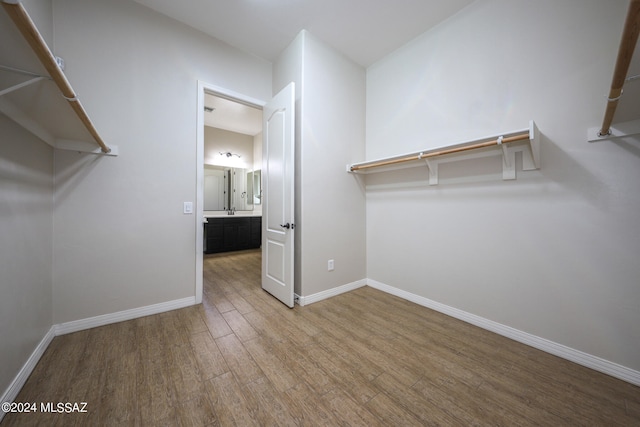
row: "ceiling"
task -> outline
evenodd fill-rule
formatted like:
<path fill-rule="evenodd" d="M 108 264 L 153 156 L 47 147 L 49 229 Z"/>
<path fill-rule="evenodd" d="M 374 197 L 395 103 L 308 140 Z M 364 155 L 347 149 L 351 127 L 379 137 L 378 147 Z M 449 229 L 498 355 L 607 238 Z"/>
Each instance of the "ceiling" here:
<path fill-rule="evenodd" d="M 459 11 L 475 0 L 247 0 L 134 0 L 139 3 L 186 24 L 242 50 L 272 61 L 289 45 L 300 31 L 305 29 L 365 68 Z"/>
<path fill-rule="evenodd" d="M 205 104 L 204 121 L 205 126 L 213 127 L 247 135 L 254 136 L 262 131 L 262 110 L 257 108 L 252 107 L 207 93 L 205 93 L 204 106 Z M 213 108 L 213 112 L 208 110 Z"/>
<path fill-rule="evenodd" d="M 305 29 L 360 65 L 367 67 L 431 28 L 455 14 L 476 0 L 200 0 L 133 0 L 139 3 L 223 41 L 232 46 L 270 61 L 275 61 L 280 53 L 289 45 L 301 30 Z M 261 130 L 261 111 L 208 95 L 205 105 L 216 108 L 213 113 L 205 113 L 205 125 L 254 136 Z M 638 106 L 637 101 L 640 97 L 640 80 L 636 79 L 627 83 L 616 116 L 616 122 L 638 119 Z M 640 72 L 640 42 L 636 48 L 628 76 L 637 76 Z"/>
<path fill-rule="evenodd" d="M 365 68 L 459 11 L 475 0 L 241 0 L 134 0 L 139 3 L 201 31 L 230 45 L 269 61 L 274 61 L 283 50 L 290 44 L 301 30 L 305 29 Z M 221 98 L 206 93 L 205 106 L 215 108 L 212 112 L 204 111 L 205 125 L 253 136 L 262 130 L 262 111 Z"/>

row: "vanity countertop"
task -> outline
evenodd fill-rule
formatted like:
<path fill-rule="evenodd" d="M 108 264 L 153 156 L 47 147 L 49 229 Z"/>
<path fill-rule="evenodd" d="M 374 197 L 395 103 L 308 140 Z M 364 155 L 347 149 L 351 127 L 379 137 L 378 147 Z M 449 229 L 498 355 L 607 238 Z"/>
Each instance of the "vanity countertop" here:
<path fill-rule="evenodd" d="M 262 213 L 258 212 L 246 211 L 236 211 L 234 215 L 228 215 L 224 210 L 219 212 L 205 212 L 203 216 L 205 219 L 212 218 L 226 218 L 249 217 L 261 217 Z"/>

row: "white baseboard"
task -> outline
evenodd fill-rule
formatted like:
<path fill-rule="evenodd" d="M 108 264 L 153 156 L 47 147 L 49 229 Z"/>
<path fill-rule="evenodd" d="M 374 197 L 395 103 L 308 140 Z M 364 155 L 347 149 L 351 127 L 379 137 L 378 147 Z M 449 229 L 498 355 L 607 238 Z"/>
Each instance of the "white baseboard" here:
<path fill-rule="evenodd" d="M 55 335 L 57 336 L 106 325 L 160 313 L 190 306 L 195 304 L 195 297 L 189 297 L 185 298 L 137 308 L 78 320 L 55 325 Z"/>
<path fill-rule="evenodd" d="M 39 343 L 2 396 L 0 398 L 0 403 L 5 402 L 13 402 L 44 353 L 55 336 L 55 327 L 52 326 Z M 6 412 L 0 411 L 0 420 L 1 422 Z"/>
<path fill-rule="evenodd" d="M 352 290 L 365 286 L 367 282 L 366 278 L 358 281 L 339 286 L 331 289 L 307 296 L 300 296 L 296 295 L 297 300 L 300 306 L 308 305 Z"/>
<path fill-rule="evenodd" d="M 615 363 L 563 345 L 516 329 L 499 323 L 437 302 L 385 284 L 368 278 L 366 282 L 368 286 L 399 297 L 458 319 L 546 352 L 630 383 L 640 386 L 640 372 Z"/>
<path fill-rule="evenodd" d="M 65 323 L 54 325 L 50 329 L 40 342 L 29 358 L 0 399 L 0 402 L 12 402 L 16 397 L 35 367 L 55 336 L 57 336 L 123 321 L 160 313 L 190 306 L 195 304 L 195 296 L 123 311 Z M 4 416 L 4 412 L 0 411 L 0 422 Z"/>

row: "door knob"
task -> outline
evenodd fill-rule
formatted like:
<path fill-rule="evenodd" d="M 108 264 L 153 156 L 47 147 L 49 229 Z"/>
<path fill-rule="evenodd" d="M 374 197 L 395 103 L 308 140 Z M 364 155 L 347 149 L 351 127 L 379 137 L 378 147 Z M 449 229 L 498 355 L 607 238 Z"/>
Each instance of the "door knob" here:
<path fill-rule="evenodd" d="M 281 227 L 288 229 L 292 228 L 291 227 L 290 223 L 285 223 L 287 224 L 282 225 L 284 224 L 280 224 Z"/>

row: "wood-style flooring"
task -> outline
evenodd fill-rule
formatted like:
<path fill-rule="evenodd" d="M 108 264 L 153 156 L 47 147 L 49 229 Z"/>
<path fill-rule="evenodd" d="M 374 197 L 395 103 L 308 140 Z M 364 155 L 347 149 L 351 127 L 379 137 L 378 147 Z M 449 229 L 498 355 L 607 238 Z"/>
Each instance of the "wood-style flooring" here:
<path fill-rule="evenodd" d="M 260 288 L 260 250 L 205 257 L 204 301 L 201 305 L 56 337 L 17 397 L 16 402 L 87 403 L 86 413 L 46 413 L 6 414 L 1 426 L 108 426 L 206 426 L 417 426 L 421 425 L 590 426 L 640 426 L 640 388 L 542 352 L 379 291 L 366 287 L 303 307 L 288 309 Z"/>

